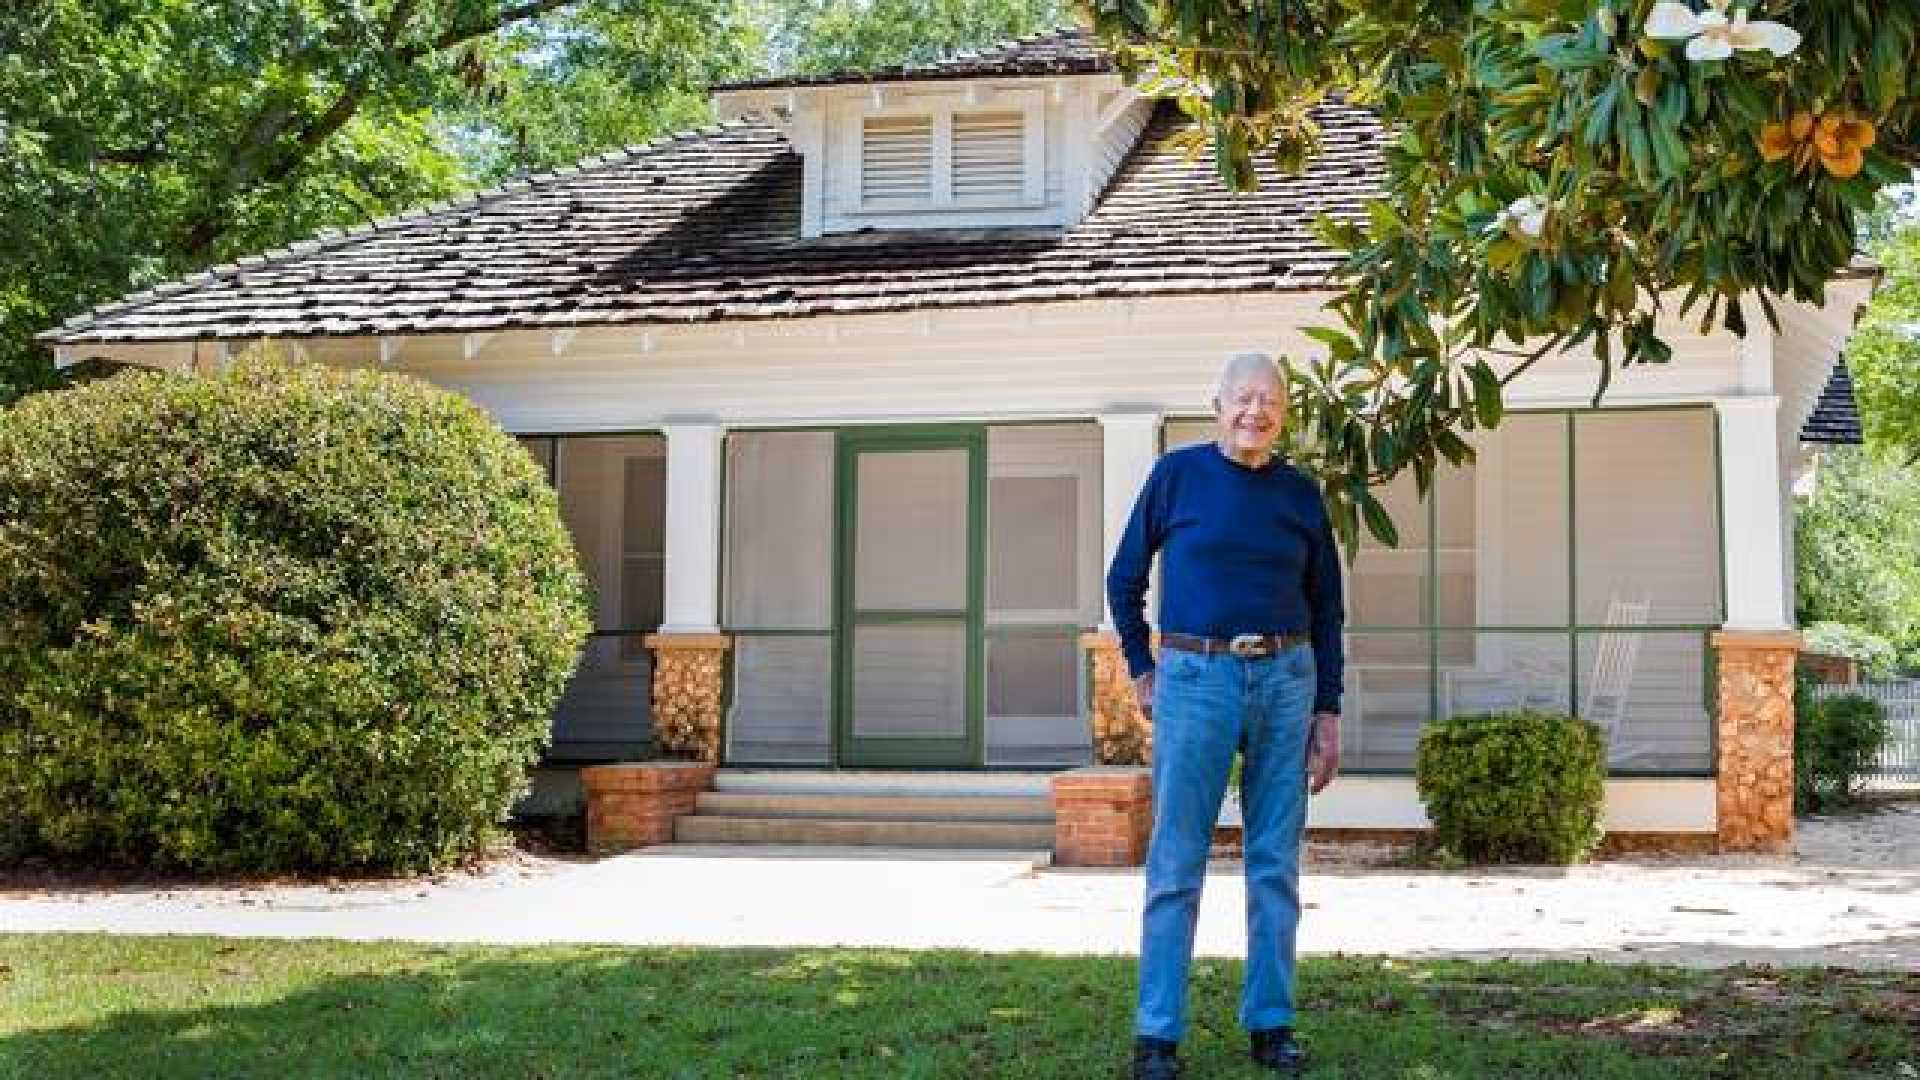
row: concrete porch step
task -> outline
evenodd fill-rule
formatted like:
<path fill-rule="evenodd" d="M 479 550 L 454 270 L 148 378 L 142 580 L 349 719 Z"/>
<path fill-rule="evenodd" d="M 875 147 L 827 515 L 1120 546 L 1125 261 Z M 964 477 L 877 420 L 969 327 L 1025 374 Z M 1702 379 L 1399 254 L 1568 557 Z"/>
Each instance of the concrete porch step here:
<path fill-rule="evenodd" d="M 1049 798 L 1054 771 L 1017 772 L 939 772 L 867 770 L 798 770 L 723 768 L 717 771 L 713 789 L 721 793 L 868 796 Z"/>
<path fill-rule="evenodd" d="M 1053 853 L 1050 848 L 1019 849 L 846 846 L 815 844 L 793 845 L 677 844 L 641 849 L 630 857 L 660 859 L 694 858 L 701 859 L 790 859 L 860 861 L 910 860 L 920 862 L 1007 863 L 1025 865 L 1033 869 L 1043 869 L 1052 865 Z"/>
<path fill-rule="evenodd" d="M 1054 815 L 1049 797 L 985 795 L 879 795 L 824 793 L 770 793 L 730 790 L 717 790 L 698 794 L 695 813 L 702 816 L 917 821 L 1004 821 L 1052 824 Z"/>
<path fill-rule="evenodd" d="M 677 844 L 825 845 L 930 848 L 1052 849 L 1054 838 L 1053 821 L 910 820 L 866 818 L 854 819 L 815 817 L 759 817 L 695 814 L 677 819 L 673 837 Z"/>

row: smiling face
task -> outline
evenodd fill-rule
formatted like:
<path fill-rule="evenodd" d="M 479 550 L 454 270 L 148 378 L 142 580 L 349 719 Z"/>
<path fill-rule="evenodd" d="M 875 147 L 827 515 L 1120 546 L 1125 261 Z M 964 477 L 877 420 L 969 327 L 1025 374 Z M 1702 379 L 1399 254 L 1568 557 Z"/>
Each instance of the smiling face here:
<path fill-rule="evenodd" d="M 1256 367 L 1228 383 L 1216 401 L 1216 436 L 1220 446 L 1230 456 L 1249 465 L 1265 461 L 1284 430 L 1288 404 L 1285 389 L 1269 365 L 1265 369 Z"/>

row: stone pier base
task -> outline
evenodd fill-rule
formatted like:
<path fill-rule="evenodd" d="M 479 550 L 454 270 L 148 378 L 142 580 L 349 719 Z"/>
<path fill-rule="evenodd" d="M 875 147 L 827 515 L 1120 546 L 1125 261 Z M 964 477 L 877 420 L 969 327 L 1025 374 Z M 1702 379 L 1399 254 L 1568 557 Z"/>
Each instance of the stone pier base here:
<path fill-rule="evenodd" d="M 1091 705 L 1094 760 L 1099 765 L 1130 766 L 1148 765 L 1151 759 L 1152 729 L 1135 696 L 1125 658 L 1116 635 L 1109 632 L 1092 632 L 1082 635 L 1081 643 L 1088 655 L 1091 668 Z"/>
<path fill-rule="evenodd" d="M 1052 798 L 1055 814 L 1055 864 L 1062 866 L 1137 866 L 1144 863 L 1152 824 L 1150 771 L 1141 767 L 1095 767 L 1058 773 L 1052 781 Z"/>
<path fill-rule="evenodd" d="M 694 811 L 697 795 L 713 786 L 716 766 L 704 762 L 654 761 L 589 767 L 580 771 L 587 809 L 587 843 L 592 854 L 603 855 L 672 842 L 675 819 Z"/>
<path fill-rule="evenodd" d="M 656 744 L 662 753 L 695 761 L 718 763 L 721 750 L 722 709 L 725 687 L 725 659 L 732 640 L 725 634 L 649 634 L 643 642 L 653 653 L 651 713 Z"/>
<path fill-rule="evenodd" d="M 1717 833 L 1720 850 L 1783 853 L 1791 851 L 1793 835 L 1793 802 L 1794 664 L 1802 642 L 1798 634 L 1724 631 L 1712 636 L 1718 655 L 1718 692 Z"/>

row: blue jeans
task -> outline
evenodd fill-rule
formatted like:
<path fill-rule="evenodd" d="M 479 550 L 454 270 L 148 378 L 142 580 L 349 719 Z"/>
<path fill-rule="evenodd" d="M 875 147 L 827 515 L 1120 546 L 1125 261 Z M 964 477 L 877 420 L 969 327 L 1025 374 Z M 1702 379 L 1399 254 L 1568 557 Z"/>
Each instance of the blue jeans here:
<path fill-rule="evenodd" d="M 1310 645 L 1299 645 L 1268 658 L 1248 659 L 1164 649 L 1159 654 L 1153 697 L 1153 827 L 1147 860 L 1136 1033 L 1177 1042 L 1185 1031 L 1188 974 L 1211 839 L 1236 748 L 1244 751 L 1241 783 L 1247 904 L 1247 960 L 1239 1020 L 1248 1031 L 1293 1025 L 1296 930 L 1299 918 L 1298 869 L 1307 798 L 1305 769 L 1316 671 Z"/>

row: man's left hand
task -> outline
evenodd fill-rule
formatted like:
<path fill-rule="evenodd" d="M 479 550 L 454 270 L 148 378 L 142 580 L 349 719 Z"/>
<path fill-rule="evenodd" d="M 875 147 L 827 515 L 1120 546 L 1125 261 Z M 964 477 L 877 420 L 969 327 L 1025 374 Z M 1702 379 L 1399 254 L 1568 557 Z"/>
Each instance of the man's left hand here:
<path fill-rule="evenodd" d="M 1310 793 L 1317 795 L 1330 784 L 1338 772 L 1340 755 L 1339 713 L 1322 712 L 1314 715 L 1309 742 L 1307 768 Z"/>

